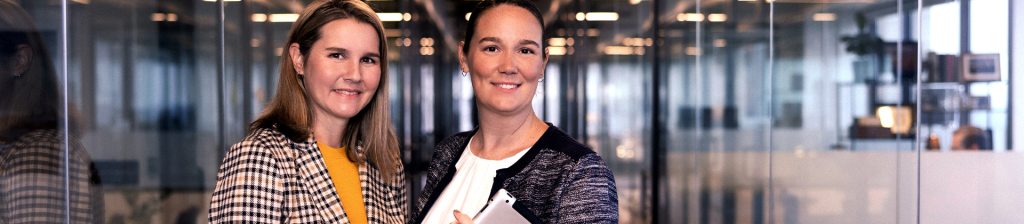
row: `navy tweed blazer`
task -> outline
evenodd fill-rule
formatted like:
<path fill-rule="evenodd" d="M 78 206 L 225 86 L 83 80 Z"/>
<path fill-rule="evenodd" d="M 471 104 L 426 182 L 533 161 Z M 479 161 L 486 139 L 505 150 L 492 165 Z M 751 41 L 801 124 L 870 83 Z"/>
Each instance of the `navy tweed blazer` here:
<path fill-rule="evenodd" d="M 578 142 L 549 123 L 549 128 L 521 159 L 508 168 L 497 171 L 493 184 L 490 188 L 492 196 L 499 189 L 504 188 L 517 198 L 514 208 L 534 223 L 618 223 L 618 200 L 614 176 L 600 156 L 588 147 Z M 462 154 L 475 130 L 457 134 L 435 145 L 434 154 L 428 171 L 427 180 L 422 193 L 419 197 L 409 223 L 421 223 L 426 214 L 454 176 L 456 170 L 455 164 Z"/>

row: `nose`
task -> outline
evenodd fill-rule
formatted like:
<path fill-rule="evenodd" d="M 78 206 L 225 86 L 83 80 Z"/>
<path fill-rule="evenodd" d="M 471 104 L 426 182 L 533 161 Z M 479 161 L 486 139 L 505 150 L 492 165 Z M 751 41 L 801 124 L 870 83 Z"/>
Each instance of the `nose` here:
<path fill-rule="evenodd" d="M 503 53 L 501 58 L 499 58 L 499 70 L 500 74 L 507 75 L 514 75 L 518 74 L 518 67 L 513 57 L 512 52 L 508 51 Z"/>
<path fill-rule="evenodd" d="M 358 83 L 363 80 L 362 69 L 357 59 L 348 63 L 347 62 L 344 70 L 343 68 L 342 78 L 347 82 L 354 83 Z"/>

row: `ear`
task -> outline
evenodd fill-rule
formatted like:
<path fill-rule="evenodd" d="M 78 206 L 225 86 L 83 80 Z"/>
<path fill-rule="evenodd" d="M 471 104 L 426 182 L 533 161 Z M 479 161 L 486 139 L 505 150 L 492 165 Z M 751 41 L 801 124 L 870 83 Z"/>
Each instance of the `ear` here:
<path fill-rule="evenodd" d="M 543 51 L 543 61 L 542 70 L 544 67 L 545 69 L 547 65 L 550 57 L 549 53 L 548 48 L 544 48 Z"/>
<path fill-rule="evenodd" d="M 464 48 L 469 46 L 465 46 L 465 42 L 464 41 L 460 41 L 458 47 L 458 57 L 460 68 L 464 72 L 469 72 L 467 57 L 464 52 Z"/>
<path fill-rule="evenodd" d="M 21 76 L 31 67 L 33 55 L 32 48 L 25 44 L 21 44 L 16 47 L 16 51 L 14 57 L 14 71 L 16 76 Z"/>
<path fill-rule="evenodd" d="M 305 61 L 303 55 L 301 54 L 300 47 L 298 43 L 292 43 L 289 47 L 289 56 L 291 59 L 293 67 L 295 70 L 296 74 L 303 75 L 304 71 L 304 63 Z"/>

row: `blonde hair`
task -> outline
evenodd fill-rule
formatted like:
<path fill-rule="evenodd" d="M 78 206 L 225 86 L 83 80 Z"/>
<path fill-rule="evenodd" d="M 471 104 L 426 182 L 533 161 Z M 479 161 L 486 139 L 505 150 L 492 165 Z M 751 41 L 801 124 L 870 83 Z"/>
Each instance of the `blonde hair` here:
<path fill-rule="evenodd" d="M 348 158 L 358 163 L 367 162 L 381 170 L 385 177 L 390 177 L 401 168 L 402 164 L 399 156 L 398 141 L 390 117 L 388 90 L 387 56 L 386 39 L 383 26 L 376 14 L 366 3 L 354 0 L 317 0 L 308 5 L 291 28 L 285 48 L 297 42 L 304 61 L 308 56 L 311 47 L 320 37 L 320 29 L 329 22 L 342 19 L 353 19 L 373 26 L 379 38 L 379 47 L 381 62 L 380 85 L 366 107 L 349 120 L 342 139 Z M 275 128 L 293 141 L 302 142 L 311 135 L 312 117 L 309 99 L 302 86 L 290 56 L 281 56 L 280 75 L 276 94 L 260 117 L 250 125 L 249 132 L 261 128 Z M 360 147 L 365 148 L 365 154 L 359 154 Z"/>

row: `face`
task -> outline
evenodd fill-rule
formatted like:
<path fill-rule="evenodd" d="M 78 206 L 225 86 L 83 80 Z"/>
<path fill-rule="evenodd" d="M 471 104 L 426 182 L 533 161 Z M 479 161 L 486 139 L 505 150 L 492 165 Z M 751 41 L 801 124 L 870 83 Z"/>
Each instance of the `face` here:
<path fill-rule="evenodd" d="M 538 20 L 527 10 L 516 6 L 502 5 L 484 11 L 478 21 L 476 31 L 469 43 L 462 43 L 461 48 L 468 48 L 468 54 L 460 50 L 460 63 L 463 70 L 469 72 L 480 110 L 502 114 L 515 114 L 532 111 L 531 102 L 543 73 L 547 57 L 540 44 L 542 40 L 542 29 Z"/>
<path fill-rule="evenodd" d="M 343 19 L 330 22 L 320 28 L 320 37 L 311 47 L 307 55 L 301 55 L 298 44 L 293 43 L 289 49 L 296 72 L 303 76 L 303 83 L 306 93 L 312 101 L 311 107 L 315 119 L 319 122 L 336 123 L 333 121 L 340 121 L 345 122 L 358 114 L 372 99 L 377 89 L 381 76 L 381 67 L 378 36 L 374 28 L 370 25 L 354 19 Z"/>

